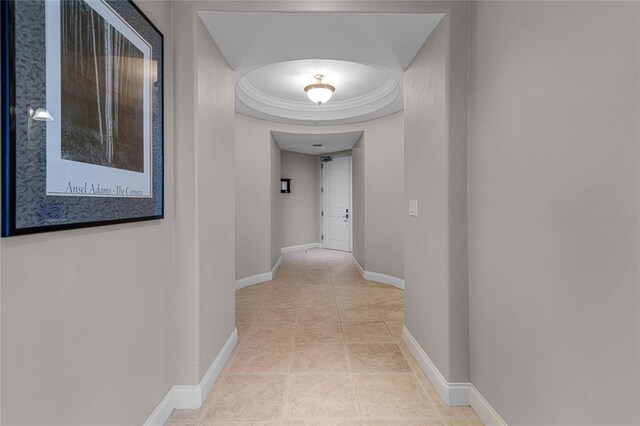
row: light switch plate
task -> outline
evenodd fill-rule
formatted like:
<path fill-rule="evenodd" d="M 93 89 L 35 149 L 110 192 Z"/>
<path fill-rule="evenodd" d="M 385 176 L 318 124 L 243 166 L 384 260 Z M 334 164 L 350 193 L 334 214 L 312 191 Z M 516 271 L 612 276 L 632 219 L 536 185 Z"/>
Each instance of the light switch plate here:
<path fill-rule="evenodd" d="M 412 216 L 418 216 L 418 201 L 416 200 L 409 200 L 409 215 Z"/>

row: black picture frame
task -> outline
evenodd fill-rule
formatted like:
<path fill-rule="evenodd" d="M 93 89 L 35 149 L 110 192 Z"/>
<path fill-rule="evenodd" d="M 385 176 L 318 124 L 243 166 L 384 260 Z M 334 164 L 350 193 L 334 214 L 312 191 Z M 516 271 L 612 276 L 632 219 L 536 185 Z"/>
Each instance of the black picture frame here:
<path fill-rule="evenodd" d="M 47 184 L 47 156 L 49 140 L 45 129 L 26 140 L 24 136 L 24 114 L 33 98 L 32 93 L 22 93 L 31 90 L 40 90 L 35 97 L 42 97 L 42 90 L 46 91 L 46 80 L 47 64 L 41 54 L 46 45 L 43 41 L 43 27 L 29 28 L 16 23 L 17 15 L 31 23 L 44 20 L 44 0 L 1 0 L 0 5 L 0 19 L 2 26 L 0 37 L 1 71 L 1 155 L 2 163 L 1 236 L 3 237 L 160 219 L 164 218 L 164 36 L 132 0 L 103 0 L 101 1 L 149 45 L 149 56 L 145 56 L 141 61 L 151 61 L 153 68 L 142 65 L 145 76 L 142 85 L 147 84 L 144 94 L 146 103 L 144 113 L 149 115 L 148 123 L 144 129 L 146 140 L 143 172 L 148 185 L 148 194 L 118 186 L 116 194 L 107 196 L 100 191 L 112 191 L 98 182 L 93 196 L 72 192 L 59 196 L 49 194 Z M 33 49 L 25 54 L 24 36 L 32 35 L 42 43 L 32 42 Z M 109 165 L 108 169 L 114 173 L 129 173 L 132 171 Z M 93 162 L 89 167 L 95 165 L 104 170 L 103 166 Z M 152 77 L 148 77 L 150 68 L 154 71 Z M 117 125 L 108 122 L 111 130 Z M 29 90 L 20 89 L 28 84 Z"/>

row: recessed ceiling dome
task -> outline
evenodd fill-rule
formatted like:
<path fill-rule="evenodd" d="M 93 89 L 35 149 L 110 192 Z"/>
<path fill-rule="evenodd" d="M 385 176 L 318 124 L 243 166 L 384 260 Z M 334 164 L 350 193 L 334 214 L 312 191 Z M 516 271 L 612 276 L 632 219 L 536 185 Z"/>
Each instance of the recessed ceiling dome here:
<path fill-rule="evenodd" d="M 236 110 L 240 113 L 262 119 L 279 122 L 295 124 L 338 124 L 358 122 L 386 116 L 402 110 L 402 88 L 395 75 L 380 68 L 352 62 L 336 60 L 305 59 L 278 63 L 255 69 L 238 80 L 236 87 Z M 323 75 L 324 82 L 329 83 L 336 88 L 329 103 L 319 105 L 311 102 L 303 88 L 315 83 L 317 74 Z"/>

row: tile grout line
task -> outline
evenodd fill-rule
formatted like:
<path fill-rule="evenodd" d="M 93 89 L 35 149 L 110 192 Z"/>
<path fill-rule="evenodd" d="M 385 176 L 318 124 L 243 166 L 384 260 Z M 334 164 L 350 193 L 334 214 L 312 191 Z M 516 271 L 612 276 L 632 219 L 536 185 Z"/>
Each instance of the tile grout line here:
<path fill-rule="evenodd" d="M 411 374 L 418 383 L 418 384 L 425 394 L 430 403 L 435 410 L 439 418 L 443 425 L 446 424 L 440 412 L 437 408 L 429 393 L 418 376 L 415 370 L 407 356 L 398 343 L 396 338 L 395 340 L 394 338 L 396 346 L 400 351 L 411 370 Z M 367 288 L 364 289 L 366 293 L 374 307 L 382 319 L 386 327 L 390 334 L 392 334 L 386 319 L 382 315 L 379 310 L 377 304 L 373 300 Z M 403 299 L 403 317 L 404 315 L 404 302 L 404 296 Z M 402 291 L 403 297 L 404 295 L 404 291 Z M 403 324 L 404 324 L 404 319 L 402 320 Z"/>
<path fill-rule="evenodd" d="M 298 292 L 298 296 L 296 304 L 296 314 L 291 337 L 289 366 L 285 378 L 284 400 L 280 411 L 279 424 L 283 426 L 285 419 L 285 410 L 287 409 L 290 390 L 290 383 L 292 376 L 292 370 L 295 360 L 294 356 L 295 344 L 295 330 L 297 329 L 300 309 L 301 289 L 304 284 L 304 276 L 306 269 L 306 263 L 303 272 L 302 277 L 300 280 L 300 286 Z"/>
<path fill-rule="evenodd" d="M 447 424 L 443 416 L 433 400 L 428 389 L 427 389 L 418 375 L 415 368 L 410 361 L 409 356 L 412 356 L 409 351 L 408 355 L 402 348 L 398 345 L 400 350 L 410 367 L 413 373 L 412 373 L 421 388 L 427 397 L 429 401 L 434 408 L 440 420 L 443 425 L 447 425 Z M 428 380 L 428 378 L 424 377 Z"/>
<path fill-rule="evenodd" d="M 343 335 L 343 346 L 347 360 L 347 365 L 349 372 L 349 376 L 356 399 L 359 415 L 359 423 L 363 425 L 363 416 L 362 407 L 359 394 L 357 389 L 355 377 L 353 371 L 350 352 L 346 344 L 346 338 L 344 334 L 344 329 L 342 325 L 342 318 L 338 309 L 338 317 L 340 324 L 340 328 Z M 333 277 L 330 270 L 331 281 L 332 285 L 332 290 L 336 304 L 336 310 L 337 308 L 337 299 L 335 293 L 335 289 L 333 283 Z"/>
<path fill-rule="evenodd" d="M 258 306 L 244 306 L 241 310 L 247 310 L 243 314 L 249 313 L 255 310 L 260 312 L 271 303 L 278 305 L 278 291 L 284 290 L 283 294 L 296 294 L 295 301 L 286 296 L 295 306 L 295 314 L 292 321 L 271 321 L 268 314 L 263 322 L 258 313 L 252 316 L 239 342 L 243 347 L 245 343 L 259 342 L 275 344 L 273 338 L 280 342 L 280 335 L 279 324 L 287 328 L 288 337 L 287 344 L 289 348 L 288 363 L 288 368 L 282 369 L 280 373 L 276 372 L 253 373 L 248 371 L 244 373 L 232 373 L 231 368 L 237 360 L 237 352 L 230 358 L 221 378 L 222 382 L 218 388 L 207 412 L 203 414 L 199 423 L 203 425 L 207 420 L 207 415 L 226 388 L 225 383 L 227 376 L 234 375 L 260 375 L 264 376 L 277 375 L 284 376 L 285 380 L 283 392 L 283 400 L 275 424 L 285 425 L 288 420 L 294 421 L 298 420 L 338 422 L 354 421 L 361 425 L 365 422 L 362 404 L 356 383 L 356 375 L 360 376 L 401 375 L 418 381 L 418 388 L 434 410 L 434 416 L 429 418 L 445 424 L 450 420 L 462 420 L 453 412 L 450 416 L 440 410 L 429 392 L 428 381 L 422 380 L 423 375 L 419 375 L 410 353 L 404 350 L 400 338 L 392 333 L 391 323 L 405 321 L 394 321 L 397 313 L 393 305 L 385 305 L 387 298 L 385 292 L 377 292 L 376 287 L 367 286 L 364 281 L 350 276 L 349 272 L 357 272 L 351 263 L 346 262 L 347 258 L 343 255 L 339 256 L 328 255 L 319 250 L 310 255 L 306 250 L 304 256 L 304 263 L 298 263 L 298 257 L 289 262 L 284 255 L 281 269 L 269 287 L 263 286 L 255 288 L 255 293 L 247 291 L 248 295 L 257 295 Z M 347 368 L 346 373 L 351 383 L 358 407 L 359 418 L 328 418 L 287 417 L 287 408 L 293 389 L 292 379 L 296 376 L 317 375 L 341 375 L 345 373 L 329 371 L 295 371 L 296 331 L 303 325 L 317 324 L 321 331 L 312 341 L 300 343 L 301 347 L 305 345 L 325 345 L 331 342 L 325 336 L 329 333 L 334 339 L 340 336 L 342 340 L 339 344 L 346 359 Z M 392 344 L 402 353 L 404 361 L 409 364 L 410 368 L 407 372 L 365 372 L 361 374 L 355 374 L 351 355 L 348 347 L 344 325 L 350 321 L 343 321 L 340 312 L 338 300 L 343 300 L 342 293 L 336 291 L 340 286 L 335 283 L 343 283 L 349 287 L 344 287 L 364 290 L 364 295 L 360 293 L 353 299 L 356 306 L 358 298 L 373 306 L 380 319 L 374 322 L 382 321 L 385 327 L 375 327 L 378 331 L 372 334 L 373 337 L 356 343 L 366 344 L 371 343 L 382 343 L 377 340 L 384 340 L 380 335 L 383 329 L 389 334 L 391 341 L 385 343 Z M 333 325 L 329 326 L 329 322 L 324 322 L 324 309 L 319 309 L 320 317 L 311 312 L 307 316 L 301 314 L 307 309 L 302 306 L 304 294 L 310 295 L 307 308 L 313 308 L 316 296 L 320 306 L 328 308 L 329 300 L 334 304 L 332 310 L 336 315 L 339 329 L 329 330 Z M 387 417 L 390 413 L 378 413 L 383 415 L 369 420 L 385 420 L 398 422 L 400 418 L 407 420 L 420 420 L 427 419 L 421 417 L 411 418 L 401 416 L 408 413 L 401 411 L 391 417 Z M 385 319 L 380 310 L 386 306 L 391 319 Z M 279 330 L 259 335 L 261 329 L 267 329 L 275 327 Z M 323 284 L 324 271 L 328 271 L 329 286 Z M 232 415 L 229 422 L 237 422 L 241 418 Z M 356 311 L 354 318 L 365 318 Z M 256 368 L 260 371 L 265 364 L 259 364 Z M 328 295 L 331 290 L 331 299 L 327 299 L 323 295 Z M 392 302 L 392 292 L 389 292 L 389 302 Z M 369 323 L 372 321 L 352 321 L 351 322 Z M 309 275 L 313 277 L 310 281 L 315 284 L 308 284 Z M 301 268 L 301 275 L 293 272 Z M 380 307 L 374 300 L 376 294 L 375 300 L 380 300 Z M 273 318 L 281 318 L 278 312 Z M 296 275 L 298 278 L 292 279 L 291 275 Z M 307 414 L 303 409 L 300 415 Z M 305 317 L 309 322 L 301 321 Z M 369 331 L 365 326 L 364 332 Z M 344 301 L 348 303 L 348 296 Z M 402 309 L 404 313 L 404 299 Z M 319 271 L 318 275 L 312 274 Z M 348 289 L 344 294 L 349 294 Z M 346 304 L 345 309 L 350 307 Z"/>

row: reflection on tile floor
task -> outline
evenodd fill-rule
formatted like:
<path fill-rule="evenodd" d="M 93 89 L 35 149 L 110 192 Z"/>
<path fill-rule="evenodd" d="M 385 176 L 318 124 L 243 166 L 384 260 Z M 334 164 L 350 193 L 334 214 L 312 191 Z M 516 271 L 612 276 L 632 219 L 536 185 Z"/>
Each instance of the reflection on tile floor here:
<path fill-rule="evenodd" d="M 285 255 L 277 275 L 273 281 L 244 288 L 236 292 L 236 319 L 239 336 L 238 344 L 202 408 L 195 410 L 175 410 L 167 424 L 175 425 L 483 425 L 471 408 L 449 408 L 441 400 L 402 341 L 404 310 L 403 292 L 393 287 L 363 280 L 351 264 L 351 254 L 327 250 L 310 250 Z"/>

